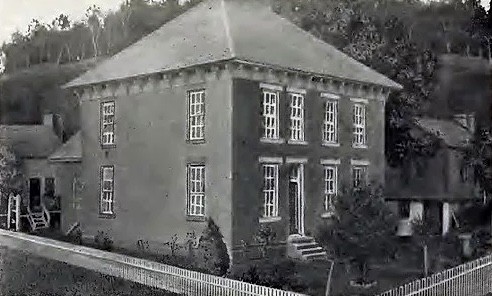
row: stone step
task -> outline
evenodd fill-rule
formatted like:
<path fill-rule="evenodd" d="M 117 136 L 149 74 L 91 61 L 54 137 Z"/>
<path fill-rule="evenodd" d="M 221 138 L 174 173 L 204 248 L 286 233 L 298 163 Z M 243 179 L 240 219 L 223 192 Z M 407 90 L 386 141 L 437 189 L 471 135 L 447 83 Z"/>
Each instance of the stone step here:
<path fill-rule="evenodd" d="M 314 248 L 300 250 L 302 255 L 304 256 L 306 255 L 320 253 L 324 252 L 324 250 L 320 247 L 318 246 Z"/>
<path fill-rule="evenodd" d="M 308 243 L 302 243 L 296 244 L 296 243 L 294 244 L 298 250 L 310 249 L 311 248 L 316 247 L 319 245 L 315 242 L 310 242 Z"/>
<path fill-rule="evenodd" d="M 314 239 L 315 238 L 309 237 L 294 237 L 296 238 L 292 238 L 291 243 L 294 244 L 310 243 L 315 242 Z"/>
<path fill-rule="evenodd" d="M 324 252 L 315 253 L 307 255 L 304 256 L 305 260 L 313 261 L 318 260 L 328 260 L 327 253 L 323 251 Z"/>

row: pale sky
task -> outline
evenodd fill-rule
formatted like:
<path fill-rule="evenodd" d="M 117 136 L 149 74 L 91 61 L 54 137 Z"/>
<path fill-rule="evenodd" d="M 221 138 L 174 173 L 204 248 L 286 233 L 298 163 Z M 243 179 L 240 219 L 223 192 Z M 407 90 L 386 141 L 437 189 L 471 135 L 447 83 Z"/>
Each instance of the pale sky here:
<path fill-rule="evenodd" d="M 123 0 L 0 0 L 0 44 L 9 39 L 11 34 L 17 30 L 25 32 L 30 21 L 34 18 L 46 23 L 50 23 L 53 19 L 61 13 L 68 14 L 71 20 L 81 20 L 84 16 L 86 9 L 90 6 L 94 4 L 98 6 L 104 11 L 113 10 L 117 9 Z M 481 0 L 483 5 L 488 6 L 489 0 Z"/>

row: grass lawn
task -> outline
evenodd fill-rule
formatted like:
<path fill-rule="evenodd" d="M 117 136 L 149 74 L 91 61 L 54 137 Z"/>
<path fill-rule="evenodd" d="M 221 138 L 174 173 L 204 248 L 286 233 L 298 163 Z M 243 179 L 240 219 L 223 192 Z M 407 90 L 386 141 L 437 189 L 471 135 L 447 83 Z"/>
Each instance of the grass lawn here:
<path fill-rule="evenodd" d="M 0 248 L 0 295 L 19 296 L 46 296 L 50 295 L 63 296 L 67 295 L 74 296 L 84 295 L 99 296 L 121 296 L 125 295 L 154 296 L 171 296 L 176 294 L 154 289 L 138 284 L 111 277 L 59 262 L 37 257 L 27 253 L 11 250 L 4 248 Z"/>

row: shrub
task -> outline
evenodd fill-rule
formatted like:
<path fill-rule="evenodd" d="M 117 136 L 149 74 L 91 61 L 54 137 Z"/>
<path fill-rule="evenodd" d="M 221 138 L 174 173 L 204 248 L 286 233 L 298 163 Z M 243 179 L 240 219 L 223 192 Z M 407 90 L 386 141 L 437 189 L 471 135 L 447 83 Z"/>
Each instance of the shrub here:
<path fill-rule="evenodd" d="M 198 249 L 199 254 L 198 264 L 201 268 L 214 275 L 223 276 L 228 272 L 230 265 L 230 259 L 226 245 L 223 240 L 223 236 L 221 233 L 219 228 L 211 218 L 209 218 L 207 226 L 199 240 Z"/>
<path fill-rule="evenodd" d="M 68 237 L 67 237 L 69 242 L 74 244 L 81 245 L 82 243 L 82 231 L 80 228 L 76 228 L 75 230 L 68 235 Z"/>
<path fill-rule="evenodd" d="M 113 242 L 109 235 L 106 233 L 102 231 L 98 231 L 97 235 L 94 238 L 94 242 L 97 248 L 98 248 L 105 251 L 112 251 L 113 247 Z"/>

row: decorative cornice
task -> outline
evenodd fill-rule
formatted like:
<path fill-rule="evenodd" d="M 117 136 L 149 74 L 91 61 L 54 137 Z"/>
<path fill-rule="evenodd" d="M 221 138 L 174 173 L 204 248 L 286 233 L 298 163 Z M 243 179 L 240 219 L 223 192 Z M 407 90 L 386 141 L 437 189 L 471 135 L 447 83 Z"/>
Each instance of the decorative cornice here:
<path fill-rule="evenodd" d="M 137 77 L 131 77 L 120 80 L 79 87 L 75 89 L 81 101 L 99 99 L 110 96 L 136 95 L 145 92 L 161 92 L 166 89 L 188 84 L 198 84 L 223 79 L 225 74 L 233 78 L 240 78 L 258 81 L 269 84 L 280 85 L 291 88 L 306 90 L 313 89 L 319 92 L 325 92 L 350 97 L 360 97 L 385 102 L 389 95 L 390 89 L 381 86 L 352 81 L 340 78 L 318 75 L 287 69 L 281 69 L 266 65 L 236 60 L 199 65 L 183 69 L 151 74 Z"/>

